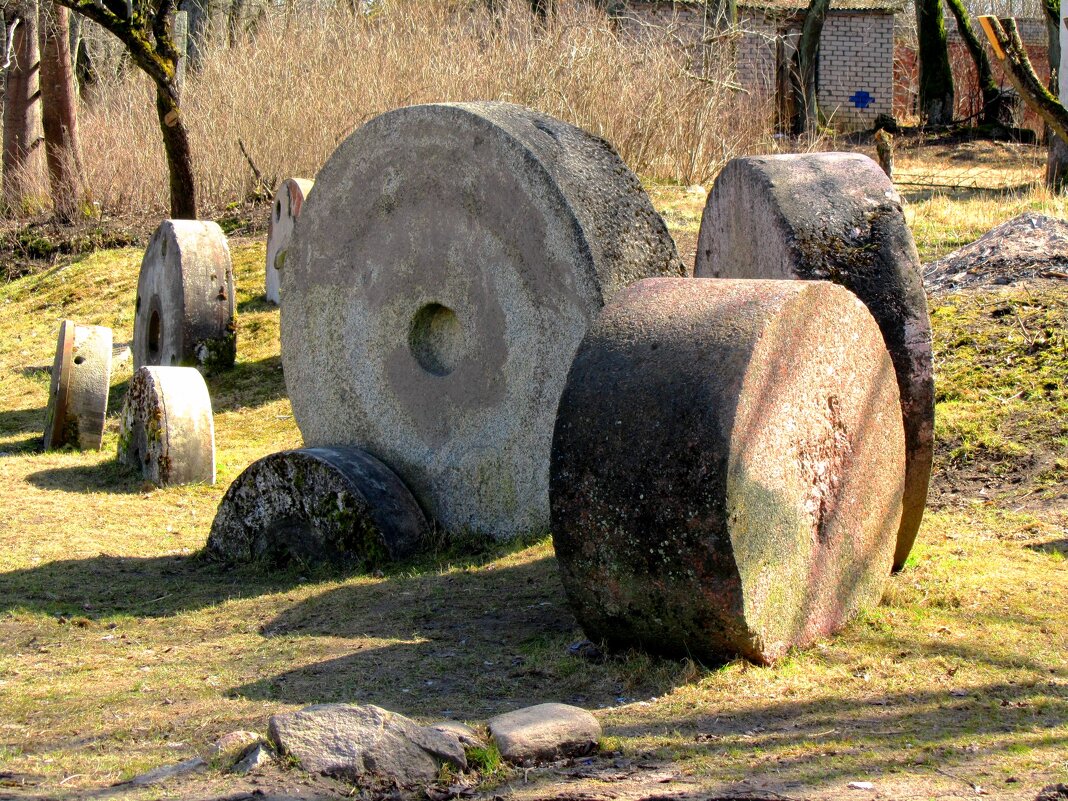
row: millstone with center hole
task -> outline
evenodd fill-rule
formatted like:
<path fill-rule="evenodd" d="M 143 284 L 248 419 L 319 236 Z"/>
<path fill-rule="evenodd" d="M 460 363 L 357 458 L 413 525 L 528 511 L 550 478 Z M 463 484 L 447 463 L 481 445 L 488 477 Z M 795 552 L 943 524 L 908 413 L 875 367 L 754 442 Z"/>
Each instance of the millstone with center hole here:
<path fill-rule="evenodd" d="M 856 296 L 828 282 L 648 279 L 628 289 L 607 306 L 581 343 L 561 398 L 552 449 L 551 476 L 552 536 L 567 595 L 580 623 L 593 641 L 718 662 L 739 654 L 761 663 L 773 662 L 788 649 L 834 631 L 859 609 L 877 603 L 890 573 L 904 480 L 904 439 L 895 374 L 876 323 Z"/>
<path fill-rule="evenodd" d="M 107 408 L 112 362 L 112 330 L 106 327 L 77 325 L 72 320 L 64 320 L 60 326 L 55 359 L 53 364 L 43 445 L 46 450 L 68 445 L 87 450 L 98 450 L 101 446 Z"/>
<path fill-rule="evenodd" d="M 228 243 L 220 227 L 214 222 L 182 220 L 165 220 L 154 233 L 142 261 L 138 285 L 132 349 L 135 369 L 142 366 L 203 366 L 210 369 L 232 367 L 236 353 L 236 334 L 233 277 Z"/>
<path fill-rule="evenodd" d="M 232 483 L 219 506 L 208 541 L 208 550 L 219 557 L 234 562 L 263 561 L 283 563 L 347 565 L 369 569 L 412 555 L 423 543 L 428 532 L 426 521 L 414 498 L 398 477 L 381 462 L 358 449 L 350 447 L 296 449 L 269 455 L 252 464 Z"/>
<path fill-rule="evenodd" d="M 131 378 L 121 414 L 118 453 L 119 461 L 141 470 L 145 479 L 159 486 L 202 482 L 211 484 L 215 482 L 214 426 L 210 397 L 203 377 L 196 368 L 152 366 L 139 368 Z"/>
<path fill-rule="evenodd" d="M 883 171 L 868 157 L 851 153 L 821 153 L 813 154 L 751 157 L 731 160 L 719 175 L 705 207 L 699 235 L 695 272 L 698 277 L 830 280 L 853 291 L 868 307 L 880 327 L 896 369 L 906 435 L 907 468 L 903 512 L 894 561 L 895 570 L 903 565 L 918 533 L 925 505 L 933 456 L 934 395 L 931 330 L 918 255 L 902 211 L 901 200 Z"/>
<path fill-rule="evenodd" d="M 652 275 L 682 275 L 684 271 L 665 226 L 636 179 L 606 142 L 560 121 L 522 107 L 499 103 L 412 106 L 379 116 L 348 137 L 322 169 L 303 208 L 282 276 L 281 355 L 294 416 L 308 445 L 353 444 L 373 453 L 401 476 L 429 514 L 450 531 L 505 539 L 548 526 L 548 459 L 556 405 L 574 350 L 604 302 L 633 280 Z"/>
<path fill-rule="evenodd" d="M 292 239 L 294 225 L 301 211 L 304 200 L 314 183 L 311 179 L 291 178 L 283 182 L 277 191 L 271 209 L 268 230 L 266 258 L 266 299 L 276 304 L 280 304 L 280 272 L 283 268 Z"/>

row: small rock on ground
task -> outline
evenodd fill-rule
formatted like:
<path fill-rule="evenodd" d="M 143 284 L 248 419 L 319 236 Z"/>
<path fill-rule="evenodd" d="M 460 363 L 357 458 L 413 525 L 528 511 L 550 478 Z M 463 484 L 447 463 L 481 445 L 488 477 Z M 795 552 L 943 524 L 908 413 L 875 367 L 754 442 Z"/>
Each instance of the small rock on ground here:
<path fill-rule="evenodd" d="M 230 768 L 230 772 L 236 775 L 243 776 L 256 771 L 275 760 L 274 754 L 270 747 L 263 743 L 259 743 L 252 748 L 238 761 Z"/>
<path fill-rule="evenodd" d="M 586 755 L 596 750 L 602 733 L 600 724 L 590 712 L 577 707 L 556 703 L 545 703 L 496 716 L 488 721 L 490 734 L 504 759 L 514 764 L 546 762 L 561 758 Z"/>
<path fill-rule="evenodd" d="M 238 730 L 231 732 L 218 739 L 210 748 L 209 759 L 214 767 L 224 770 L 229 768 L 246 756 L 254 747 L 263 742 L 263 738 L 255 732 Z"/>
<path fill-rule="evenodd" d="M 467 765 L 463 748 L 456 735 L 420 725 L 406 717 L 372 705 L 323 704 L 311 706 L 297 712 L 271 716 L 269 723 L 269 737 L 281 753 L 292 754 L 306 771 L 358 782 L 366 780 L 392 782 L 407 786 L 434 781 L 443 762 L 463 770 Z"/>
<path fill-rule="evenodd" d="M 160 767 L 134 777 L 125 783 L 137 786 L 144 786 L 156 784 L 171 778 L 184 775 L 206 769 L 208 764 L 204 759 L 198 756 L 177 764 Z"/>
<path fill-rule="evenodd" d="M 456 737 L 464 748 L 478 747 L 482 747 L 486 745 L 484 738 L 472 728 L 457 721 L 447 720 L 432 724 L 429 728 L 438 731 L 453 735 Z"/>

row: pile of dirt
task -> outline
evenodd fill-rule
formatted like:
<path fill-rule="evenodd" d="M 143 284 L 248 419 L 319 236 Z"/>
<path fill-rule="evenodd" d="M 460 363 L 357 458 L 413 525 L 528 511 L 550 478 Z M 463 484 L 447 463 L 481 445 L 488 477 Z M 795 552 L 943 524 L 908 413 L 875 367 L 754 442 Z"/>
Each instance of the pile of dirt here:
<path fill-rule="evenodd" d="M 1027 213 L 994 228 L 975 241 L 924 267 L 924 282 L 928 291 L 937 294 L 963 289 L 1014 284 L 1024 280 L 1043 279 L 1068 280 L 1068 222 L 1042 215 Z"/>

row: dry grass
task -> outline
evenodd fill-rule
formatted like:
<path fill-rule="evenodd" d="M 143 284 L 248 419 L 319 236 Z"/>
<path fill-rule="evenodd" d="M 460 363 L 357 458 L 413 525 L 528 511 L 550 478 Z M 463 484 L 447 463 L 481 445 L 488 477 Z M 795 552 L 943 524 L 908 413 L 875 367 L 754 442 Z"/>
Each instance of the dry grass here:
<path fill-rule="evenodd" d="M 264 730 L 268 714 L 318 701 L 373 702 L 426 719 L 448 716 L 475 721 L 522 704 L 556 699 L 597 709 L 615 756 L 583 770 L 595 776 L 515 775 L 498 792 L 539 799 L 567 791 L 655 794 L 673 790 L 708 793 L 768 788 L 795 798 L 840 798 L 848 781 L 872 780 L 886 797 L 975 797 L 974 783 L 998 798 L 1033 798 L 1039 785 L 1068 779 L 1068 572 L 1068 511 L 1050 504 L 1021 514 L 1014 499 L 970 500 L 928 515 L 909 567 L 891 581 L 885 602 L 843 633 L 770 669 L 735 663 L 713 670 L 632 654 L 597 665 L 567 654 L 567 644 L 582 637 L 562 597 L 548 541 L 474 554 L 433 554 L 379 577 L 224 569 L 198 557 L 219 497 L 237 473 L 258 456 L 299 443 L 279 370 L 277 310 L 262 303 L 262 243 L 235 242 L 240 317 L 238 366 L 209 380 L 216 412 L 220 484 L 152 490 L 114 462 L 114 416 L 101 453 L 37 453 L 57 321 L 63 316 L 114 327 L 117 341 L 130 340 L 138 252 L 107 250 L 62 268 L 0 285 L 0 710 L 0 792 L 76 798 L 94 788 L 190 755 L 234 727 Z M 985 325 L 986 315 L 934 317 L 940 352 L 939 380 L 963 415 L 971 402 L 983 410 L 1016 374 L 1007 368 L 1027 344 L 1005 336 L 983 336 L 986 375 L 976 391 L 961 327 Z M 682 187 L 660 187 L 655 194 L 677 233 L 692 229 L 702 198 Z M 251 786 L 213 773 L 193 789 L 143 791 L 145 797 L 221 794 Z M 934 225 L 918 227 L 925 252 L 947 249 Z M 130 372 L 128 365 L 115 373 L 111 412 L 116 413 Z M 916 220 L 941 210 L 947 201 L 928 199 L 911 206 Z M 967 215 L 981 219 L 1012 210 L 1003 204 L 983 212 L 978 199 Z M 1064 447 L 1035 434 L 1027 447 Z M 1064 308 L 1063 289 L 1048 307 Z"/>
<path fill-rule="evenodd" d="M 666 30 L 649 29 L 639 38 L 617 33 L 603 14 L 591 9 L 567 9 L 547 30 L 537 27 L 525 3 L 501 4 L 503 10 L 492 20 L 482 3 L 465 6 L 440 0 L 390 0 L 368 17 L 311 9 L 292 15 L 270 13 L 252 37 L 234 47 L 213 49 L 200 73 L 188 79 L 183 102 L 193 144 L 198 189 L 207 209 L 243 199 L 252 186 L 251 173 L 238 147 L 243 140 L 259 169 L 269 177 L 313 176 L 341 140 L 366 120 L 393 107 L 435 101 L 502 100 L 537 108 L 609 139 L 632 169 L 648 177 L 687 184 L 707 180 L 732 156 L 770 146 L 769 108 L 761 101 L 725 88 L 730 69 L 725 48 L 723 62 L 697 66 Z M 164 212 L 166 171 L 148 81 L 135 74 L 99 87 L 81 119 L 85 167 L 93 196 L 106 212 Z"/>

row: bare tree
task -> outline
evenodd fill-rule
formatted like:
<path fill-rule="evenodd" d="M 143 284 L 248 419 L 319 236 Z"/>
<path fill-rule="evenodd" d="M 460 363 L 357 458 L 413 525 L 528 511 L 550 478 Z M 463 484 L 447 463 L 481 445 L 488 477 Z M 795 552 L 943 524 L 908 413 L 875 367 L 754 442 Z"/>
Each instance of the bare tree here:
<path fill-rule="evenodd" d="M 916 0 L 919 71 L 919 101 L 921 115 L 929 125 L 946 125 L 952 123 L 954 114 L 954 89 L 951 65 L 949 59 L 946 29 L 940 0 Z"/>
<path fill-rule="evenodd" d="M 6 203 L 16 206 L 21 204 L 30 188 L 34 186 L 42 167 L 40 106 L 37 102 L 39 95 L 39 59 L 36 4 L 30 2 L 4 4 L 3 9 L 7 33 L 4 60 L 6 71 L 6 84 L 3 113 L 2 192 Z"/>
<path fill-rule="evenodd" d="M 172 29 L 177 0 L 55 0 L 61 4 L 95 22 L 113 34 L 122 42 L 134 63 L 153 80 L 156 92 L 156 109 L 168 166 L 171 216 L 180 219 L 196 219 L 195 187 L 189 136 L 181 114 L 178 66 L 181 55 L 173 40 Z"/>
<path fill-rule="evenodd" d="M 817 130 L 819 122 L 816 77 L 820 41 L 823 27 L 830 4 L 830 0 L 810 0 L 805 14 L 794 60 L 794 69 L 792 75 L 793 91 L 795 99 L 794 105 L 793 134 L 798 135 L 805 133 L 813 133 Z"/>
<path fill-rule="evenodd" d="M 40 0 L 39 12 L 40 56 L 40 87 L 46 161 L 54 213 L 62 220 L 71 221 L 83 207 L 81 167 L 77 130 L 77 103 L 69 36 L 70 29 L 68 9 L 50 0 Z"/>

